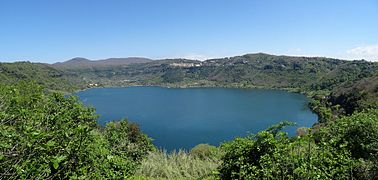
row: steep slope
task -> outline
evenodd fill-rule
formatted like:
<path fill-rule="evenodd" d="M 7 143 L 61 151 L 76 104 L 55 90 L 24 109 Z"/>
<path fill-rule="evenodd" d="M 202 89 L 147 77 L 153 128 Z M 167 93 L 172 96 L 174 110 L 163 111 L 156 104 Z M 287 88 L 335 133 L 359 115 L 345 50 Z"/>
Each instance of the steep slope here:
<path fill-rule="evenodd" d="M 331 93 L 329 97 L 329 101 L 334 105 L 340 105 L 343 111 L 347 114 L 352 114 L 356 110 L 361 110 L 369 108 L 378 108 L 378 75 L 373 76 L 361 79 L 355 82 L 350 82 L 344 85 L 334 88 Z"/>

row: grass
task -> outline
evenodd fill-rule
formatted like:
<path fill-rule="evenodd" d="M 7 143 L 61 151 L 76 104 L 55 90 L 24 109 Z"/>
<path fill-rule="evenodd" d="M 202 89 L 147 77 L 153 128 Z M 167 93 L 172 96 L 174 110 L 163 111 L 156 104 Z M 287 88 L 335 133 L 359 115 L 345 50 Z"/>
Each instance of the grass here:
<path fill-rule="evenodd" d="M 142 163 L 136 173 L 134 179 L 198 179 L 212 179 L 217 171 L 217 169 L 220 164 L 219 158 L 211 157 L 202 158 L 191 154 L 183 150 L 175 151 L 171 153 L 164 151 L 158 150 L 160 151 L 151 152 L 148 156 Z"/>

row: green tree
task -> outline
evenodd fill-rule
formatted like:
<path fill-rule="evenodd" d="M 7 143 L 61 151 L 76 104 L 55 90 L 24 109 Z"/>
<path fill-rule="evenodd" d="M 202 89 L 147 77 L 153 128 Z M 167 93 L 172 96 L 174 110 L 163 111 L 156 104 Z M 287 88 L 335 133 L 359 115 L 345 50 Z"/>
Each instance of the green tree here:
<path fill-rule="evenodd" d="M 378 109 L 370 109 L 363 112 L 358 113 L 354 113 L 353 115 L 340 118 L 335 121 L 328 122 L 325 127 L 321 129 L 319 133 L 315 134 L 317 139 L 322 142 L 328 142 L 330 146 L 336 149 L 341 149 L 339 148 L 344 147 L 351 153 L 351 157 L 357 161 L 357 165 L 354 169 L 354 175 L 360 179 L 364 178 L 366 179 L 370 179 L 374 177 L 378 177 L 378 116 Z"/>
<path fill-rule="evenodd" d="M 109 143 L 111 148 L 111 151 L 115 154 L 119 155 L 121 157 L 130 158 L 134 161 L 140 162 L 145 156 L 147 156 L 149 151 L 155 150 L 155 148 L 151 142 L 151 139 L 141 132 L 138 125 L 134 123 L 129 123 L 126 119 L 121 121 L 113 122 L 108 123 L 105 128 L 104 133 L 105 137 Z"/>
<path fill-rule="evenodd" d="M 223 161 L 219 169 L 221 179 L 306 179 L 310 178 L 315 179 L 345 179 L 350 177 L 350 170 L 353 166 L 353 161 L 350 157 L 350 154 L 346 148 L 334 148 L 326 143 L 316 144 L 311 134 L 301 137 L 289 138 L 286 133 L 280 131 L 287 123 L 282 123 L 271 127 L 267 130 L 259 132 L 255 135 L 251 135 L 245 138 L 238 138 L 221 146 L 225 153 L 222 159 Z"/>
<path fill-rule="evenodd" d="M 57 93 L 49 94 L 44 94 L 44 89 L 37 85 L 25 83 L 21 83 L 14 86 L 1 86 L 0 92 L 0 96 L 2 103 L 0 111 L 1 145 L 1 174 L 6 177 L 23 178 L 41 178 L 45 177 L 56 178 L 62 178 L 70 176 L 78 167 L 88 166 L 92 163 L 88 157 L 88 146 L 92 143 L 93 139 L 90 132 L 95 128 L 96 120 L 93 109 L 86 108 L 73 97 L 66 98 L 61 94 Z"/>
<path fill-rule="evenodd" d="M 145 135 L 140 132 L 137 126 L 124 121 L 117 123 L 111 123 L 105 130 L 105 134 L 97 127 L 94 109 L 85 107 L 76 97 L 67 97 L 59 93 L 46 93 L 45 89 L 33 83 L 22 82 L 16 85 L 8 86 L 0 85 L 0 179 L 86 179 L 90 178 L 101 179 L 107 178 L 120 179 L 131 176 L 135 172 L 137 161 L 143 158 L 152 147 L 151 142 Z M 113 126 L 120 123 L 119 127 Z"/>

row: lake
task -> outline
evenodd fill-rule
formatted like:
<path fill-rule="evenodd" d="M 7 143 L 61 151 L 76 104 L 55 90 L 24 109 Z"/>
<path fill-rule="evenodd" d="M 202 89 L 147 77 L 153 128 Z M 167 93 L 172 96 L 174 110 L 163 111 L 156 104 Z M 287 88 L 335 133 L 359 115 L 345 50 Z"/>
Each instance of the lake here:
<path fill-rule="evenodd" d="M 222 142 L 227 141 L 239 136 L 245 136 L 265 129 L 284 120 L 296 122 L 297 126 L 284 129 L 291 135 L 295 135 L 296 128 L 301 127 L 311 127 L 317 120 L 317 115 L 312 112 L 307 106 L 308 100 L 305 96 L 301 94 L 275 90 L 253 89 L 211 88 L 174 88 L 152 87 L 128 87 L 126 88 L 95 88 L 80 92 L 76 94 L 85 104 L 96 108 L 97 112 L 100 116 L 98 120 L 99 124 L 103 125 L 110 121 L 125 118 L 140 125 L 141 130 L 152 138 L 155 145 L 169 151 L 180 148 L 189 149 L 200 143 L 206 143 L 214 145 L 218 145 Z"/>

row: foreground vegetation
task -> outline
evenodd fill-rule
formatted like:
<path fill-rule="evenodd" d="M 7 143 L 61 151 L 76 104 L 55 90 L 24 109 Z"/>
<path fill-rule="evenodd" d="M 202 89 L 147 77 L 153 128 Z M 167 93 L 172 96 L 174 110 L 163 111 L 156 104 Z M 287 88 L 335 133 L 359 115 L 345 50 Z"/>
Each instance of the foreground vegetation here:
<path fill-rule="evenodd" d="M 215 174 L 220 164 L 220 158 L 219 149 L 213 146 L 201 144 L 193 148 L 190 152 L 186 152 L 185 150 L 181 150 L 168 153 L 165 151 L 159 151 L 151 152 L 141 164 L 136 172 L 136 176 L 141 177 L 156 178 L 179 179 L 194 179 L 214 177 Z"/>
<path fill-rule="evenodd" d="M 274 179 L 373 179 L 377 177 L 378 169 L 378 145 L 377 141 L 378 135 L 378 110 L 370 110 L 365 112 L 355 114 L 349 117 L 342 118 L 335 122 L 331 122 L 324 125 L 324 127 L 313 133 L 314 129 L 309 129 L 308 134 L 296 137 L 290 138 L 284 133 L 278 131 L 286 124 L 282 123 L 258 134 L 249 136 L 245 138 L 238 138 L 228 143 L 223 144 L 222 147 L 226 153 L 222 158 L 223 162 L 220 168 L 220 174 L 222 179 L 264 179 L 262 178 Z"/>
<path fill-rule="evenodd" d="M 181 179 L 185 178 L 196 179 L 202 178 L 219 179 L 259 179 L 263 178 L 278 179 L 302 179 L 306 178 L 321 179 L 373 179 L 378 177 L 378 109 L 367 110 L 323 123 L 319 126 L 305 130 L 298 137 L 288 137 L 286 133 L 280 132 L 280 128 L 291 123 L 284 122 L 259 133 L 225 143 L 218 147 L 206 145 L 200 145 L 187 152 L 181 151 L 172 153 L 168 153 L 156 150 L 147 136 L 140 132 L 138 126 L 127 121 L 112 122 L 103 127 L 97 127 L 96 122 L 96 116 L 93 109 L 85 107 L 74 97 L 66 97 L 59 93 L 46 92 L 42 87 L 31 83 L 20 83 L 16 85 L 2 85 L 0 89 L 0 178 L 5 179 L 85 179 L 94 178 L 98 179 L 109 178 L 113 179 L 134 178 L 158 178 Z"/>
<path fill-rule="evenodd" d="M 97 127 L 94 110 L 83 106 L 75 97 L 66 98 L 61 93 L 45 93 L 44 89 L 37 85 L 26 83 L 22 83 L 12 86 L 0 86 L 0 179 L 62 179 L 71 178 L 75 179 L 102 178 L 120 178 L 130 176 L 145 155 L 154 148 L 147 136 L 140 132 L 138 126 L 122 121 L 115 123 L 110 123 L 104 128 Z"/>

